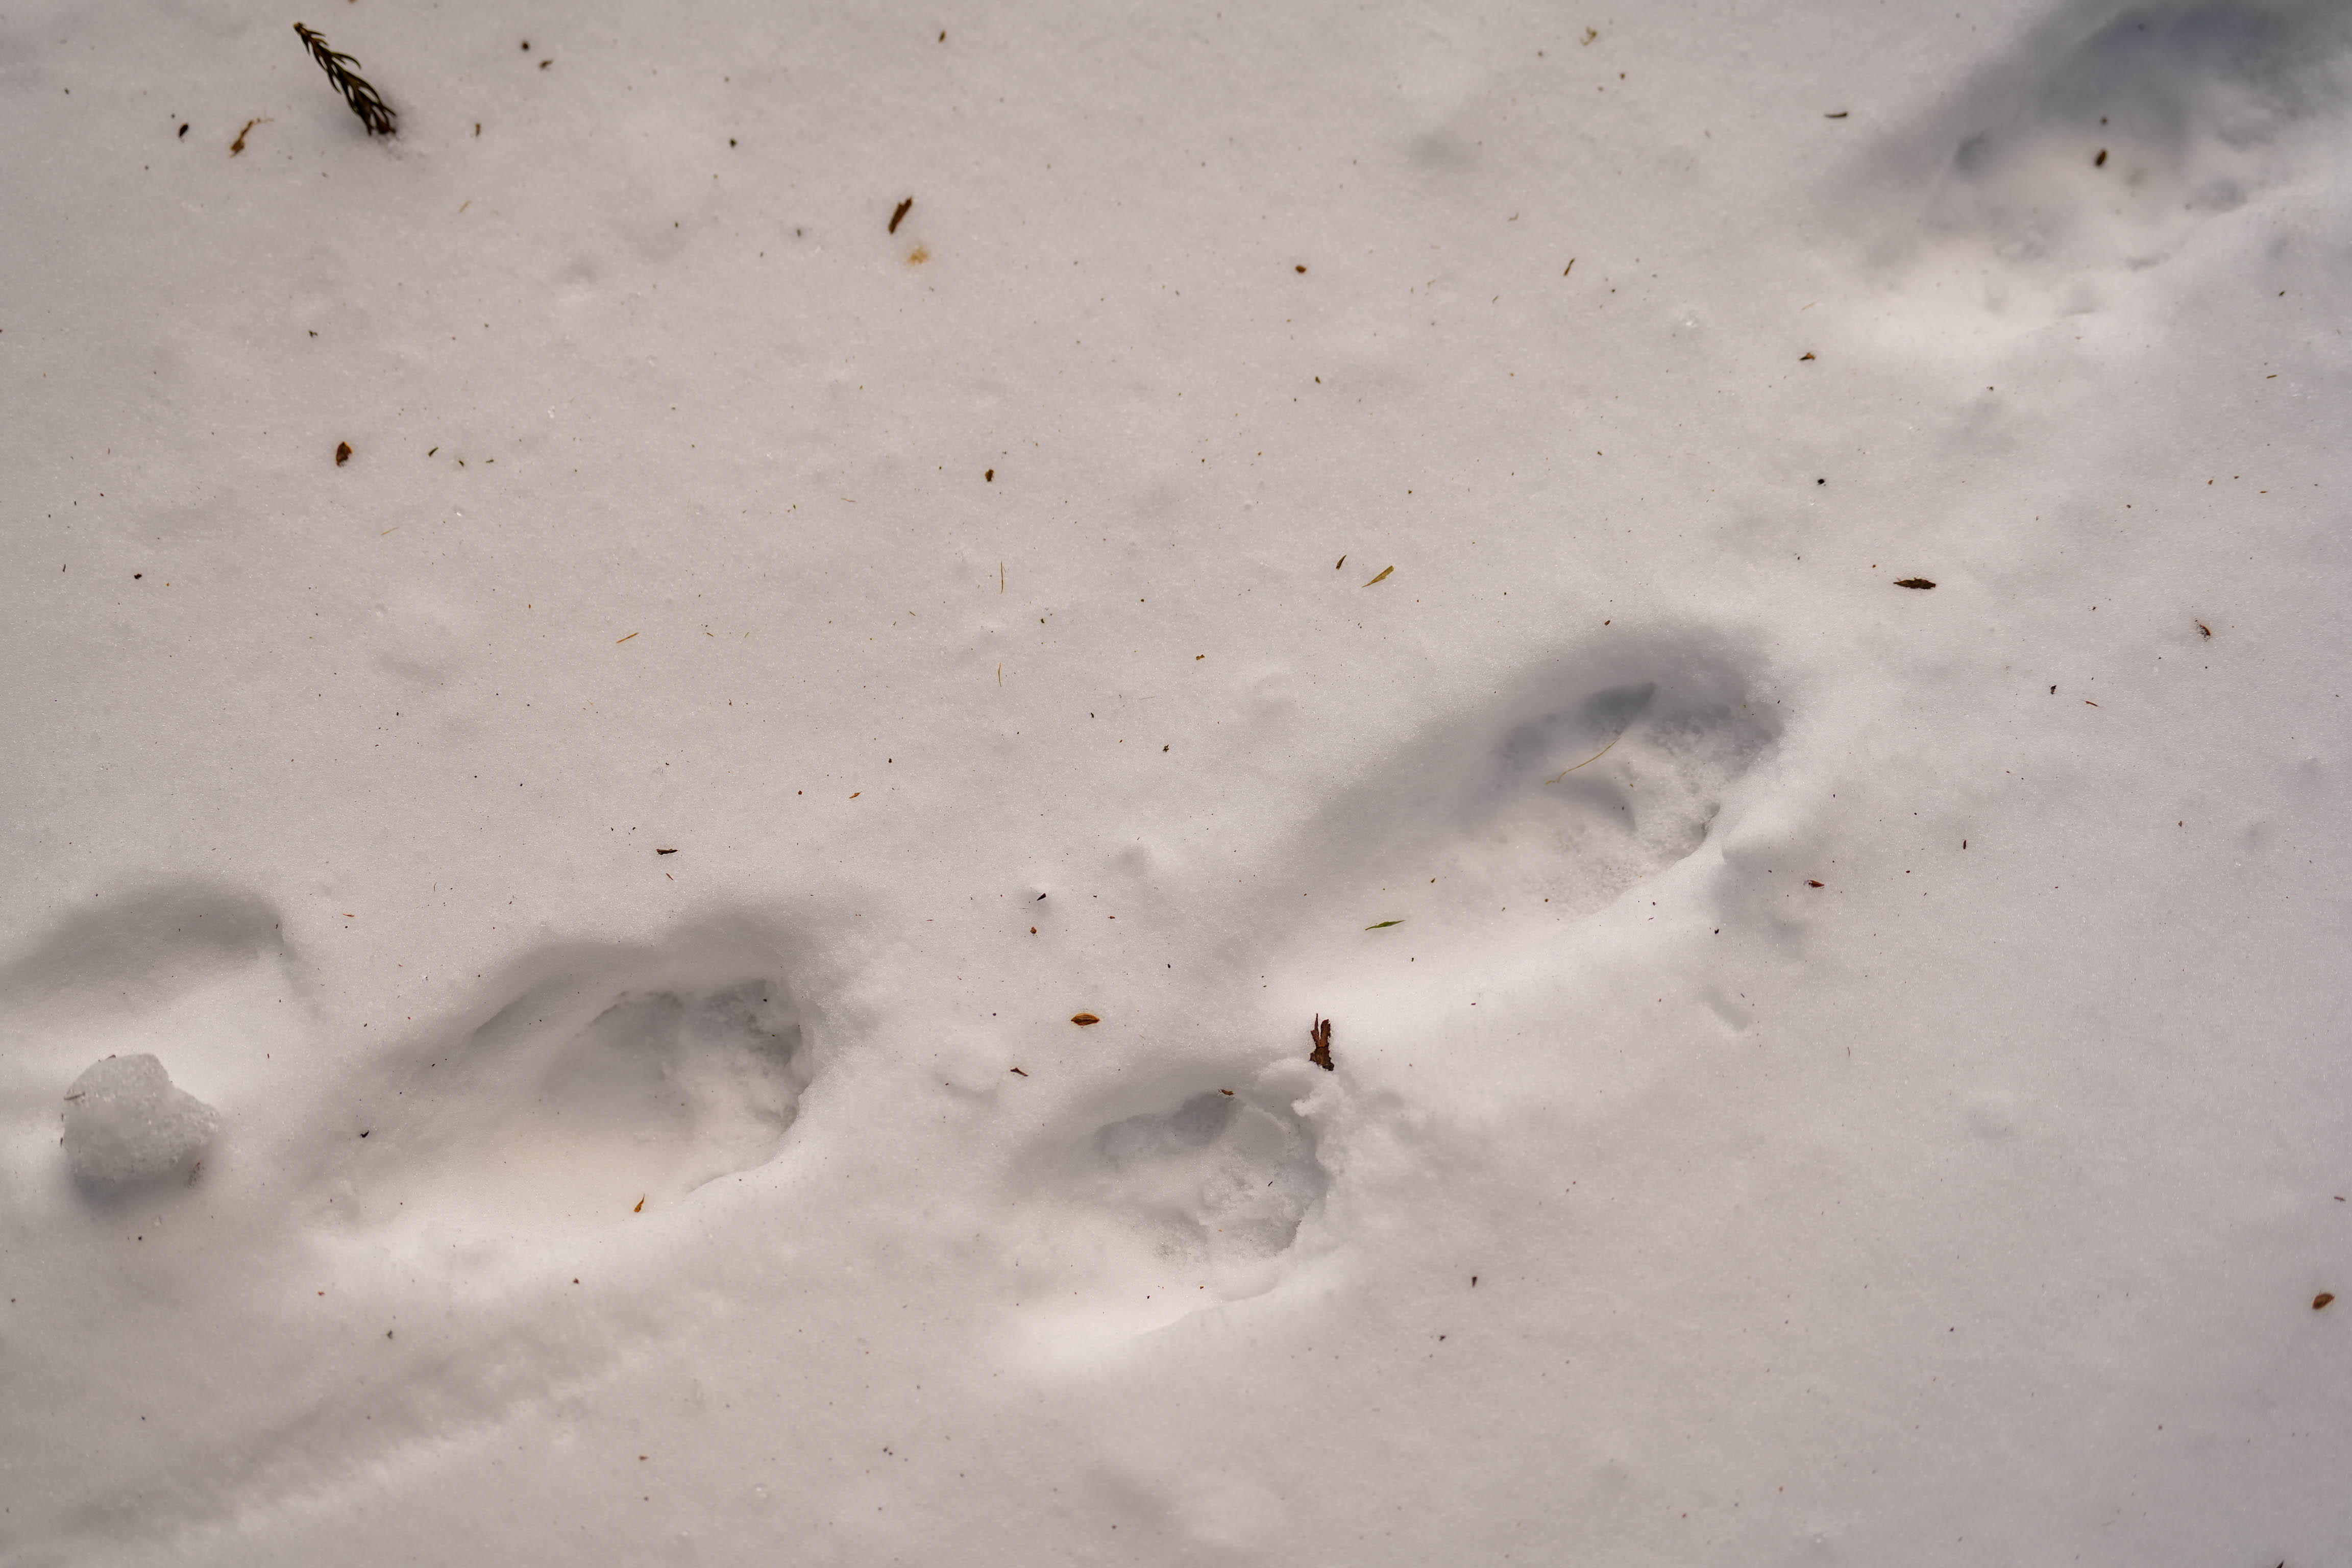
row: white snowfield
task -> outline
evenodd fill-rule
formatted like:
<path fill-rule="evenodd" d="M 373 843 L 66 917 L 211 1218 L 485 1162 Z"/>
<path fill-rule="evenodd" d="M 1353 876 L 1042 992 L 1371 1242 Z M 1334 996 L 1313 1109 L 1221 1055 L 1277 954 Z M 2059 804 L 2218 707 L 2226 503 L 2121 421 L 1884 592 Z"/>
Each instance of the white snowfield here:
<path fill-rule="evenodd" d="M 2352 1560 L 2351 783 L 2352 11 L 2336 0 L 1562 5 L 323 5 L 304 12 L 37 0 L 0 14 L 0 1563 L 14 1564 L 1809 1564 L 2318 1565 Z M 398 132 L 373 137 L 289 25 L 301 21 L 380 94 Z"/>

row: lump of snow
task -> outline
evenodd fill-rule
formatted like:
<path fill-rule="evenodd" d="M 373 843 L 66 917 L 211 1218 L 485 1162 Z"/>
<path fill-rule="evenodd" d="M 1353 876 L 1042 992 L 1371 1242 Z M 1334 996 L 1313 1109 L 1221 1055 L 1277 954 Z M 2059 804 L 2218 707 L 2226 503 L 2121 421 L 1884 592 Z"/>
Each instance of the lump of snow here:
<path fill-rule="evenodd" d="M 108 1057 L 89 1068 L 73 1082 L 66 1096 L 64 1143 L 74 1176 L 85 1185 L 105 1191 L 120 1190 L 187 1169 L 210 1139 L 219 1121 L 215 1110 L 173 1085 L 160 1060 L 152 1054 Z"/>

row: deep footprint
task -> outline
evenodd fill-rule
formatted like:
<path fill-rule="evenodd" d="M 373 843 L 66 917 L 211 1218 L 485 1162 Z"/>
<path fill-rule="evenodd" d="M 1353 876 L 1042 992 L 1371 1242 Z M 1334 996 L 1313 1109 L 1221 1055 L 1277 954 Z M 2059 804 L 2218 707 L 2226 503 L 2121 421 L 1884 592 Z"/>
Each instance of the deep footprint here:
<path fill-rule="evenodd" d="M 335 1200 L 352 1218 L 373 1224 L 401 1220 L 512 1234 L 617 1223 L 662 1208 L 710 1181 L 764 1163 L 781 1150 L 809 1075 L 798 1012 L 782 985 L 759 977 L 716 984 L 652 983 L 617 991 L 575 977 L 533 987 L 483 1026 L 411 1063 L 374 1096 L 376 1110 L 344 1134 Z"/>

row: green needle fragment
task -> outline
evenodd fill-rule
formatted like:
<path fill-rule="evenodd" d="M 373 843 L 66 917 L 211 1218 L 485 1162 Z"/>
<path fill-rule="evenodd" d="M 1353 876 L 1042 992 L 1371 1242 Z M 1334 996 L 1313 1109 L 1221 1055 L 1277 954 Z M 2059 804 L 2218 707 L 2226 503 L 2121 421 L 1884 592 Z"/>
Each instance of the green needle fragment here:
<path fill-rule="evenodd" d="M 1368 931 L 1374 931 L 1394 926 L 1402 923 L 1402 919 L 1386 921 L 1363 928 Z"/>

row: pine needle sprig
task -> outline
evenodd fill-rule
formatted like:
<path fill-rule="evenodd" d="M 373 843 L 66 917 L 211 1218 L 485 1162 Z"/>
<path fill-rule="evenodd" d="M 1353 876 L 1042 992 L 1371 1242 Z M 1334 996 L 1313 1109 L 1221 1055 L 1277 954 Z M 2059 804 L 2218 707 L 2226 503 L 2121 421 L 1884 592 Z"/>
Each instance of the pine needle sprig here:
<path fill-rule="evenodd" d="M 308 50 L 348 103 L 354 114 L 362 120 L 370 135 L 394 135 L 397 130 L 394 113 L 370 83 L 354 72 L 358 62 L 352 56 L 331 49 L 322 35 L 298 22 L 293 26 Z"/>

